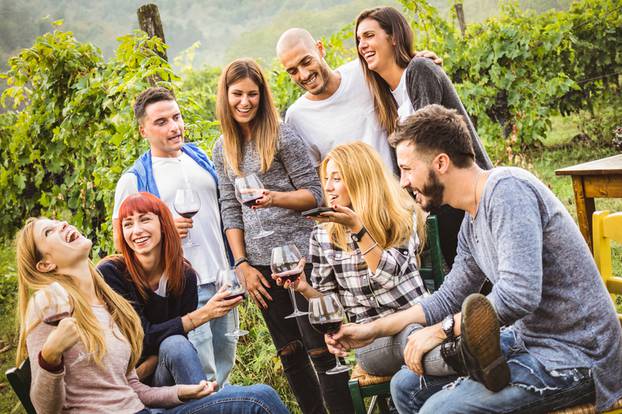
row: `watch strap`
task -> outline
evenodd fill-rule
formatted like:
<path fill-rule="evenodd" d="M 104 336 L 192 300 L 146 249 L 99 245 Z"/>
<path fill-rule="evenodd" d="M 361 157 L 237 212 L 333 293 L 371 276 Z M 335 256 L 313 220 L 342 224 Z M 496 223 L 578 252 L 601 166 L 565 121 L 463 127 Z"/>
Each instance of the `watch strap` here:
<path fill-rule="evenodd" d="M 351 236 L 352 240 L 356 243 L 358 243 L 367 232 L 367 229 L 363 226 L 359 232 L 351 234 Z"/>

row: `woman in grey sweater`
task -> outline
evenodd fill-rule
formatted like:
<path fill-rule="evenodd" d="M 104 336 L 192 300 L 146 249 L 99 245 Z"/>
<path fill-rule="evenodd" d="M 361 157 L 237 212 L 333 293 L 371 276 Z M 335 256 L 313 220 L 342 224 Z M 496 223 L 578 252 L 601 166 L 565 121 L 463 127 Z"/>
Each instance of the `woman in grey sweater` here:
<path fill-rule="evenodd" d="M 389 133 L 393 133 L 398 122 L 413 114 L 417 110 L 431 104 L 439 104 L 447 108 L 456 109 L 466 122 L 475 152 L 477 165 L 486 170 L 492 168 L 492 164 L 476 131 L 451 81 L 440 66 L 433 63 L 430 59 L 414 57 L 413 46 L 413 32 L 404 16 L 393 7 L 379 7 L 362 11 L 356 21 L 355 38 L 359 58 L 368 84 L 372 93 L 379 122 Z M 431 211 L 438 217 L 442 253 L 448 265 L 452 267 L 457 247 L 457 236 L 465 213 L 444 205 Z"/>
<path fill-rule="evenodd" d="M 217 101 L 217 114 L 223 133 L 213 149 L 213 157 L 218 173 L 222 217 L 226 235 L 235 259 L 235 266 L 245 279 L 249 295 L 261 310 L 284 368 L 284 372 L 303 413 L 324 413 L 323 400 L 316 397 L 321 394 L 331 413 L 353 411 L 347 386 L 348 374 L 328 375 L 324 373 L 335 365 L 335 360 L 327 351 L 322 335 L 312 329 L 307 318 L 284 319 L 292 310 L 292 304 L 286 292 L 276 286 L 271 277 L 270 261 L 272 248 L 289 244 L 295 244 L 304 257 L 308 256 L 309 237 L 313 227 L 313 222 L 301 218 L 300 212 L 318 206 L 322 201 L 322 189 L 304 142 L 293 130 L 280 121 L 267 84 L 258 64 L 250 59 L 237 59 L 224 69 L 219 82 Z M 256 174 L 266 188 L 251 207 L 242 206 L 235 196 L 235 178 Z M 255 210 L 267 230 L 274 231 L 271 235 L 256 239 L 261 228 L 251 209 Z M 298 294 L 297 301 L 299 307 L 306 309 L 306 300 Z M 309 360 L 309 355 L 314 364 L 319 378 L 319 384 Z"/>

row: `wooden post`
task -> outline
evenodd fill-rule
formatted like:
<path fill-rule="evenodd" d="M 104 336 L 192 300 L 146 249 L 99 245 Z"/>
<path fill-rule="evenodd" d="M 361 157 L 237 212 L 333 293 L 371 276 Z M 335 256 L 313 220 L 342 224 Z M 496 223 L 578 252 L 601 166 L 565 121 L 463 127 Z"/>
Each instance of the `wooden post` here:
<path fill-rule="evenodd" d="M 157 36 L 165 43 L 164 33 L 158 8 L 155 4 L 147 4 L 140 7 L 137 11 L 139 26 L 141 30 L 147 33 L 149 37 Z M 164 59 L 168 61 L 168 59 L 165 51 L 159 54 Z"/>
<path fill-rule="evenodd" d="M 464 16 L 463 5 L 462 3 L 455 3 L 454 6 L 457 16 L 459 24 L 460 29 L 463 37 L 465 36 L 466 25 Z"/>

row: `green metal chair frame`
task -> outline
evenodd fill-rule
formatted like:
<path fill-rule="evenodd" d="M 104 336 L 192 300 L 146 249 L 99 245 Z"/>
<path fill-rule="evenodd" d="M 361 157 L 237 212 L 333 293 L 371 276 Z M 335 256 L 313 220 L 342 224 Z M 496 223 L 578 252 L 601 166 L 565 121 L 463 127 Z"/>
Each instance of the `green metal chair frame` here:
<path fill-rule="evenodd" d="M 426 243 L 419 272 L 429 291 L 437 290 L 443 282 L 446 273 L 440 243 L 440 239 L 438 227 L 438 218 L 434 215 L 429 215 L 426 221 L 427 238 Z M 389 410 L 385 400 L 390 396 L 390 382 L 363 386 L 359 385 L 359 379 L 350 379 L 349 386 L 351 396 L 356 414 L 364 414 L 373 412 L 374 406 L 377 402 L 380 414 L 388 414 Z M 364 397 L 373 397 L 368 411 L 365 407 Z"/>
<path fill-rule="evenodd" d="M 6 376 L 10 384 L 25 410 L 29 414 L 37 414 L 33 406 L 29 395 L 31 383 L 31 377 L 30 362 L 27 358 L 19 367 L 11 368 L 6 371 Z"/>

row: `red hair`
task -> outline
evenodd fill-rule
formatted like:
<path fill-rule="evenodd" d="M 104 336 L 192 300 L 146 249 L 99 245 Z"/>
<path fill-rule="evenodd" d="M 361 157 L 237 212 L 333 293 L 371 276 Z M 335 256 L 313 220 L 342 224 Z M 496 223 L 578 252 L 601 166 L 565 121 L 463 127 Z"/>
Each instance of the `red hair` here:
<path fill-rule="evenodd" d="M 167 288 L 168 293 L 175 296 L 181 296 L 184 286 L 184 273 L 189 264 L 184 258 L 180 239 L 175 226 L 172 214 L 164 202 L 150 193 L 142 192 L 128 196 L 119 207 L 118 219 L 116 225 L 117 234 L 123 235 L 122 221 L 129 216 L 138 213 L 152 213 L 159 217 L 162 235 L 160 244 L 161 252 L 160 258 L 164 274 L 168 277 Z M 122 256 L 110 260 L 123 260 L 125 264 L 132 281 L 143 299 L 147 299 L 147 292 L 151 289 L 143 277 L 144 271 L 134 252 L 127 243 L 124 237 L 121 237 L 121 250 Z"/>

